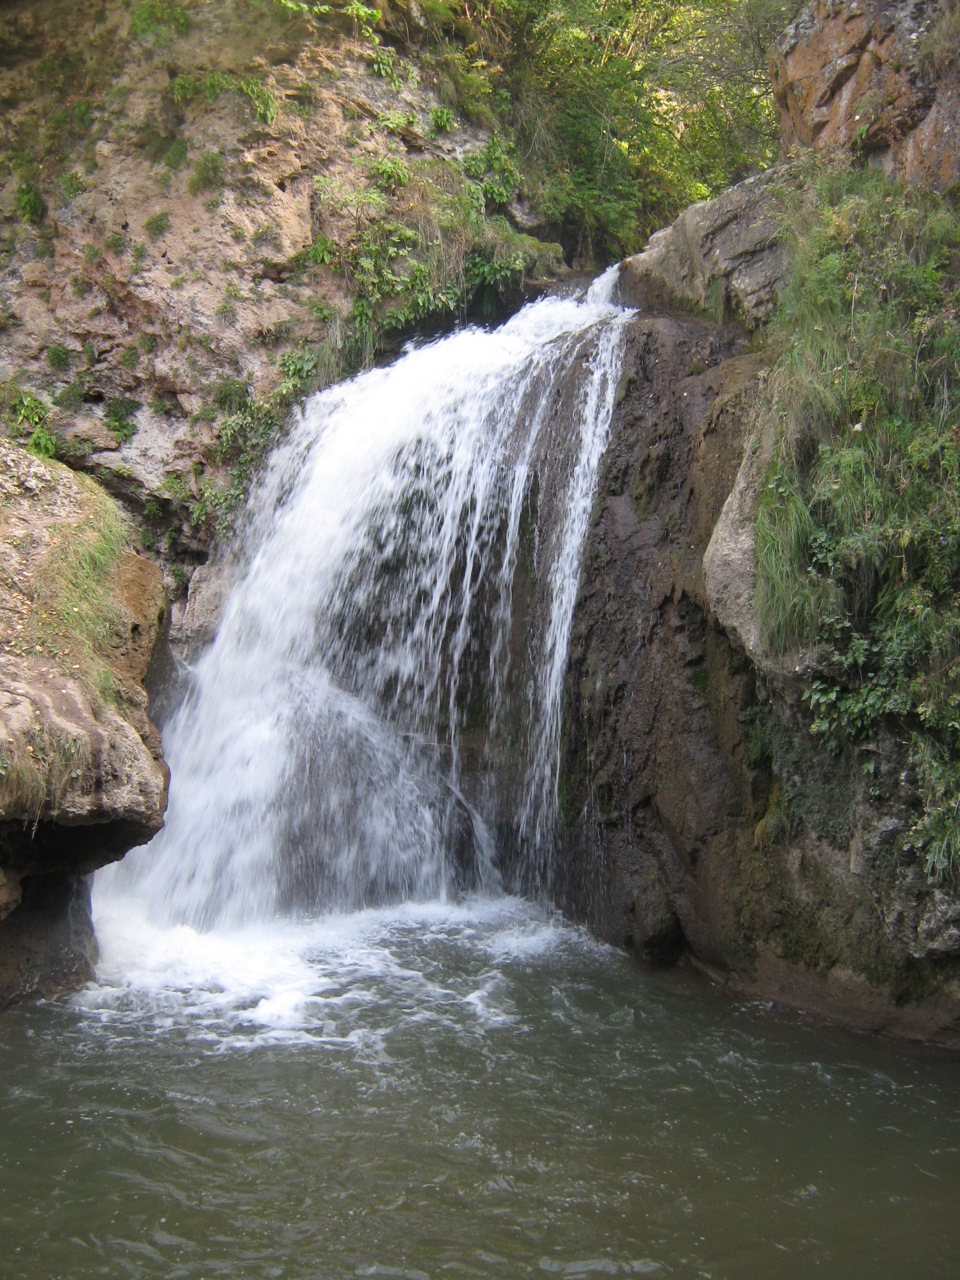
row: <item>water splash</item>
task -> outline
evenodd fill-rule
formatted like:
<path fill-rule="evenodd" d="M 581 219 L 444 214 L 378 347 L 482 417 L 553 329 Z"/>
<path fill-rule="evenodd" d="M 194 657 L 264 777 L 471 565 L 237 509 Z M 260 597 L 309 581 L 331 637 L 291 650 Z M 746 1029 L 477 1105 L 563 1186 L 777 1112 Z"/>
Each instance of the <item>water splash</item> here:
<path fill-rule="evenodd" d="M 152 902 L 157 918 L 206 926 L 406 900 L 428 900 L 497 887 L 494 827 L 509 823 L 543 878 L 555 807 L 562 681 L 583 541 L 618 381 L 625 313 L 612 303 L 613 270 L 580 299 L 541 299 L 495 331 L 469 329 L 409 352 L 389 368 L 372 371 L 312 398 L 273 457 L 252 502 L 240 556 L 245 565 L 212 647 L 195 666 L 187 698 L 164 737 L 173 779 L 166 829 L 113 873 Z"/>

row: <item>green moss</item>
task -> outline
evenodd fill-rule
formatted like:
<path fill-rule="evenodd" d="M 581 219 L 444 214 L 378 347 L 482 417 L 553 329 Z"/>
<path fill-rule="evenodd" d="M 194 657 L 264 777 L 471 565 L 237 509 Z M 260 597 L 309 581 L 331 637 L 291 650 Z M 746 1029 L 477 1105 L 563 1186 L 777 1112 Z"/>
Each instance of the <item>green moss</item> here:
<path fill-rule="evenodd" d="M 225 159 L 222 153 L 218 151 L 207 151 L 198 157 L 194 163 L 193 172 L 188 184 L 188 188 L 191 194 L 196 195 L 206 191 L 219 191 L 224 184 L 225 166 Z"/>
<path fill-rule="evenodd" d="M 163 153 L 162 160 L 165 166 L 172 170 L 179 170 L 186 162 L 188 151 L 188 142 L 184 139 L 174 139 L 167 147 Z"/>
<path fill-rule="evenodd" d="M 171 227 L 171 215 L 166 211 L 161 211 L 147 219 L 144 225 L 147 234 L 151 241 L 156 241 Z"/>
<path fill-rule="evenodd" d="M 132 9 L 130 21 L 130 33 L 140 41 L 152 40 L 157 43 L 188 33 L 191 27 L 190 17 L 186 9 L 181 5 L 168 0 L 142 0 Z"/>
<path fill-rule="evenodd" d="M 709 689 L 709 672 L 706 665 L 695 667 L 689 674 L 689 678 L 691 687 L 697 696 L 702 699 L 706 699 Z"/>
<path fill-rule="evenodd" d="M 140 407 L 138 402 L 126 397 L 112 397 L 105 402 L 105 414 L 106 424 L 120 443 L 125 443 L 132 439 L 136 431 L 136 424 L 133 416 Z"/>
<path fill-rule="evenodd" d="M 51 369 L 57 372 L 61 372 L 66 370 L 70 367 L 71 359 L 71 354 L 67 348 L 60 344 L 55 344 L 47 349 L 46 354 L 48 363 Z"/>
<path fill-rule="evenodd" d="M 212 103 L 223 92 L 228 91 L 237 93 L 246 98 L 254 108 L 257 118 L 268 125 L 275 119 L 278 107 L 276 98 L 259 77 L 253 76 L 241 77 L 229 72 L 212 71 L 196 75 L 183 74 L 176 77 L 171 86 L 171 92 L 176 103 L 181 106 L 200 98 Z"/>

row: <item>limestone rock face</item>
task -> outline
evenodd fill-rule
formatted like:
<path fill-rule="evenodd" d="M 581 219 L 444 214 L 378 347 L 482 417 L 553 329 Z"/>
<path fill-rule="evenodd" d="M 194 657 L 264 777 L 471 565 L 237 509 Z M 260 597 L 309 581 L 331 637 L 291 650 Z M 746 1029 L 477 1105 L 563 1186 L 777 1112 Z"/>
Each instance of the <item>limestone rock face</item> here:
<path fill-rule="evenodd" d="M 237 411 L 259 405 L 256 433 L 280 430 L 289 405 L 351 363 L 354 283 L 342 256 L 393 207 L 418 226 L 447 215 L 448 194 L 467 181 L 459 159 L 487 141 L 487 134 L 463 119 L 438 134 L 431 121 L 440 98 L 403 58 L 401 78 L 376 75 L 371 42 L 355 38 L 351 21 L 330 12 L 321 25 L 270 0 L 252 12 L 230 0 L 189 4 L 187 32 L 159 23 L 154 34 L 138 35 L 130 26 L 137 7 L 124 0 L 64 5 L 57 0 L 9 0 L 0 9 L 0 290 L 0 420 L 22 391 L 42 400 L 61 458 L 93 475 L 141 521 L 148 550 L 166 566 L 168 589 L 183 611 L 189 577 L 206 560 L 217 533 L 222 501 L 236 501 L 237 472 L 249 476 L 248 420 L 237 427 Z M 386 160 L 414 176 L 389 199 L 373 179 Z M 17 200 L 32 187 L 43 206 L 42 218 L 21 218 Z M 517 202 L 511 211 L 517 226 L 539 229 L 537 212 Z M 547 275 L 558 266 L 559 246 L 541 246 L 536 255 Z M 31 432 L 13 414 L 9 424 L 24 440 Z"/>
<path fill-rule="evenodd" d="M 642 309 L 703 310 L 719 318 L 735 316 L 752 328 L 771 316 L 786 271 L 785 253 L 777 241 L 778 227 L 769 185 L 778 175 L 772 170 L 732 187 L 714 199 L 689 206 L 672 226 L 654 234 L 643 253 L 624 260 L 621 273 L 621 290 L 625 301 Z"/>
<path fill-rule="evenodd" d="M 798 146 L 862 154 L 905 180 L 944 190 L 960 181 L 960 80 L 955 70 L 939 79 L 929 64 L 929 44 L 935 43 L 943 11 L 935 1 L 882 3 L 878 0 L 814 0 L 786 30 L 776 45 L 772 66 L 775 95 L 785 147 L 790 151 Z"/>
<path fill-rule="evenodd" d="M 149 720 L 144 682 L 166 611 L 159 568 L 131 550 L 119 512 L 93 482 L 0 440 L 0 902 L 0 1006 L 30 993 L 46 994 L 90 977 L 92 938 L 84 876 L 148 840 L 162 825 L 168 778 L 157 731 Z"/>

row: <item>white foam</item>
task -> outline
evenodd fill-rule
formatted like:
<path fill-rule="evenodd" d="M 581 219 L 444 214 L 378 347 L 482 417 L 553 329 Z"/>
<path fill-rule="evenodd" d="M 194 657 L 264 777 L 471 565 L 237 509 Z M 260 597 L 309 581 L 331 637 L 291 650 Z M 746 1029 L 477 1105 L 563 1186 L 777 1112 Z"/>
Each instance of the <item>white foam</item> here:
<path fill-rule="evenodd" d="M 285 921 L 204 932 L 187 925 L 161 926 L 154 923 L 136 898 L 118 899 L 115 893 L 94 893 L 95 923 L 102 950 L 97 980 L 75 998 L 78 1006 L 105 1026 L 152 1021 L 156 1029 L 180 1029 L 216 1049 L 251 1049 L 263 1044 L 317 1045 L 375 1063 L 389 1060 L 388 1039 L 401 1025 L 454 1026 L 468 1036 L 513 1023 L 516 1016 L 501 975 L 508 964 L 546 957 L 557 947 L 593 947 L 585 935 L 544 910 L 515 898 L 475 898 L 457 903 L 412 903 L 328 916 L 314 921 Z"/>

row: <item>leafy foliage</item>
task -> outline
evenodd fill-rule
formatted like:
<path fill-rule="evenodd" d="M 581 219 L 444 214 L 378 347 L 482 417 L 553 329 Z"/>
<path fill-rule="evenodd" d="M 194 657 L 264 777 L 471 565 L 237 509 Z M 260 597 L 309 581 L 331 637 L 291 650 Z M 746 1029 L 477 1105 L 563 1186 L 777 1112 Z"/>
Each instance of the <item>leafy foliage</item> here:
<path fill-rule="evenodd" d="M 127 397 L 112 397 L 105 402 L 105 416 L 106 424 L 121 444 L 129 442 L 136 432 L 136 424 L 134 420 L 134 415 L 141 406 L 137 401 Z"/>
<path fill-rule="evenodd" d="M 56 435 L 48 430 L 43 424 L 39 424 L 34 429 L 27 441 L 27 449 L 39 457 L 52 458 L 56 456 L 58 441 Z"/>
<path fill-rule="evenodd" d="M 147 219 L 144 225 L 148 236 L 154 242 L 164 235 L 171 225 L 171 215 L 166 211 L 161 211 Z"/>
<path fill-rule="evenodd" d="M 151 38 L 158 40 L 170 39 L 174 35 L 183 35 L 189 31 L 191 24 L 189 14 L 183 6 L 168 0 L 141 0 L 132 11 L 130 22 L 130 32 L 136 39 L 143 40 Z"/>
<path fill-rule="evenodd" d="M 181 74 L 174 79 L 171 86 L 171 93 L 177 105 L 183 105 L 200 98 L 212 103 L 224 91 L 234 92 L 246 97 L 253 107 L 258 119 L 268 124 L 274 122 L 278 106 L 276 98 L 257 76 L 240 77 L 230 72 L 211 71 L 197 75 Z"/>
<path fill-rule="evenodd" d="M 28 180 L 21 180 L 18 184 L 15 197 L 15 206 L 17 214 L 24 222 L 37 223 L 42 221 L 45 211 L 44 201 L 36 184 Z"/>
<path fill-rule="evenodd" d="M 766 67 L 766 50 L 796 8 L 795 0 L 707 0 L 679 5 L 657 0 L 496 0 L 476 6 L 452 0 L 417 6 L 426 51 L 422 58 L 446 107 L 488 127 L 497 126 L 522 158 L 527 190 L 556 226 L 573 258 L 612 258 L 634 250 L 648 233 L 671 219 L 686 203 L 708 196 L 776 158 L 779 144 Z M 399 0 L 390 10 L 404 16 L 413 6 Z"/>
<path fill-rule="evenodd" d="M 960 864 L 960 340 L 960 213 L 952 200 L 898 188 L 879 173 L 811 163 L 803 174 L 805 195 L 785 195 L 785 214 L 792 261 L 790 285 L 776 325 L 782 350 L 769 385 L 784 436 L 759 507 L 757 528 L 758 614 L 771 649 L 813 644 L 825 675 L 807 693 L 814 729 L 834 749 L 870 738 L 889 724 L 910 741 L 924 806 L 913 837 L 924 848 L 927 871 L 936 876 Z"/>
<path fill-rule="evenodd" d="M 188 185 L 191 194 L 196 195 L 206 191 L 218 191 L 222 188 L 224 180 L 225 159 L 222 153 L 218 151 L 209 151 L 203 153 L 196 159 Z"/>

